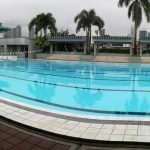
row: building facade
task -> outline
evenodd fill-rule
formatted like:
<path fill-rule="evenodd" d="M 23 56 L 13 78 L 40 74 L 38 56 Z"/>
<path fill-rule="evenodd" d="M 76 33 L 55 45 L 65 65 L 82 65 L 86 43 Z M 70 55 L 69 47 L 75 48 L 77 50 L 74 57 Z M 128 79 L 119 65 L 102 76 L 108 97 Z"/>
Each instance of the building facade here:
<path fill-rule="evenodd" d="M 0 41 L 0 53 L 7 52 L 22 52 L 34 50 L 36 49 L 34 42 L 34 41 L 28 38 L 23 38 L 24 37 L 20 38 L 1 38 Z"/>
<path fill-rule="evenodd" d="M 30 39 L 34 39 L 35 37 L 35 31 L 33 27 L 29 32 L 29 37 Z"/>
<path fill-rule="evenodd" d="M 21 36 L 21 27 L 22 26 L 18 25 L 16 27 L 11 29 L 11 30 L 4 32 L 3 37 L 6 38 L 21 38 L 22 34 Z"/>
<path fill-rule="evenodd" d="M 139 37 L 140 39 L 143 38 L 147 37 L 147 31 L 145 30 L 141 31 L 139 31 Z"/>

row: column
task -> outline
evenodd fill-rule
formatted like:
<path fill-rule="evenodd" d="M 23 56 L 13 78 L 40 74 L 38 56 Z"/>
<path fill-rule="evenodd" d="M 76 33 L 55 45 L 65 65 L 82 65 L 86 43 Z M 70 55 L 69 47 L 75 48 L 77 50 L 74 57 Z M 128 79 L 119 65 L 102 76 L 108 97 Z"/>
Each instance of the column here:
<path fill-rule="evenodd" d="M 56 42 L 55 47 L 55 51 L 58 51 L 58 44 Z"/>
<path fill-rule="evenodd" d="M 7 53 L 7 45 L 4 45 L 4 52 Z"/>
<path fill-rule="evenodd" d="M 84 54 L 86 54 L 86 46 L 87 46 L 86 42 L 84 42 Z"/>
<path fill-rule="evenodd" d="M 140 44 L 140 56 L 142 56 L 143 46 L 144 45 Z"/>
<path fill-rule="evenodd" d="M 50 47 L 50 54 L 54 53 L 53 52 L 53 44 L 51 44 Z"/>
<path fill-rule="evenodd" d="M 36 49 L 33 49 L 32 45 L 28 45 L 28 51 L 31 51 Z M 25 52 L 25 49 L 24 50 Z"/>
<path fill-rule="evenodd" d="M 131 45 L 130 43 L 130 55 L 134 54 L 133 53 L 132 43 Z"/>
<path fill-rule="evenodd" d="M 98 54 L 97 53 L 97 43 L 94 43 L 94 55 Z"/>

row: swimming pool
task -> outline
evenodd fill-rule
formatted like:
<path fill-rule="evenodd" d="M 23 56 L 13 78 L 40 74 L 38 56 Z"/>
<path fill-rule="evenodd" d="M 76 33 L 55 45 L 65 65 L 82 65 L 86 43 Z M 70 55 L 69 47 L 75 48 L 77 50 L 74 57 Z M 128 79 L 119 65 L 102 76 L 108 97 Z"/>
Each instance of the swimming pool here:
<path fill-rule="evenodd" d="M 29 104 L 31 105 L 38 106 L 50 109 L 55 110 L 77 114 L 89 115 L 104 116 L 118 116 L 141 117 L 150 117 L 150 65 L 146 64 L 117 64 L 103 63 L 59 61 L 33 60 L 29 60 L 20 59 L 16 60 L 0 60 L 0 97 L 2 97 Z"/>

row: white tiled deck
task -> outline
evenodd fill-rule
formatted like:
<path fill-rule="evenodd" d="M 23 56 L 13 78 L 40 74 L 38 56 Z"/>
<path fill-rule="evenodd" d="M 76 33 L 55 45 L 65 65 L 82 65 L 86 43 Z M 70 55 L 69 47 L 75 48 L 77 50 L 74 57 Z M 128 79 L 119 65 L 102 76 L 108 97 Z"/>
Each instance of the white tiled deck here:
<path fill-rule="evenodd" d="M 98 121 L 102 119 L 106 120 L 106 116 L 105 118 L 96 118 L 98 119 L 97 123 L 92 122 L 88 121 L 84 122 L 85 118 L 82 115 L 83 120 L 81 119 L 78 120 L 74 115 L 70 121 L 69 117 L 63 118 L 61 116 L 57 115 L 57 117 L 52 115 L 47 115 L 33 111 L 31 110 L 35 110 L 39 108 L 30 108 L 30 110 L 27 110 L 27 105 L 22 104 L 22 108 L 14 106 L 13 106 L 11 101 L 6 103 L 5 104 L 6 100 L 0 100 L 0 115 L 7 118 L 26 125 L 40 129 L 50 132 L 61 134 L 67 136 L 75 137 L 83 139 L 99 140 L 110 141 L 121 141 L 140 142 L 150 142 L 150 125 L 134 124 L 136 125 L 128 124 L 123 124 L 109 123 L 109 120 L 108 121 L 108 123 L 99 123 Z M 144 119 L 144 121 L 149 121 L 149 119 Z M 21 105 L 21 102 L 17 104 Z M 107 120 L 111 118 L 107 117 Z M 24 107 L 26 109 L 21 109 Z M 75 120 L 72 119 L 75 118 Z"/>

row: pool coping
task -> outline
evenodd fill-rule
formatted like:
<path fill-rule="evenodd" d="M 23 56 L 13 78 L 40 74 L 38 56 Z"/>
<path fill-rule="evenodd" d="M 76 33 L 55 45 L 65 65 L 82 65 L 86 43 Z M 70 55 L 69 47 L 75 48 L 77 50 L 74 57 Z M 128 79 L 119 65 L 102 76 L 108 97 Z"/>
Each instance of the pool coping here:
<path fill-rule="evenodd" d="M 0 121 L 5 124 L 12 127 L 12 125 L 15 129 L 19 129 L 19 130 L 24 132 L 27 133 L 31 132 L 31 134 L 36 135 L 38 135 L 40 138 L 41 136 L 44 137 L 46 139 L 52 139 L 52 141 L 59 141 L 59 143 L 63 144 L 67 144 L 71 146 L 72 148 L 69 150 L 79 150 L 80 148 L 87 149 L 95 150 L 99 147 L 110 148 L 121 148 L 119 147 L 128 148 L 145 148 L 149 148 L 150 144 L 150 143 L 146 142 L 138 142 L 138 143 L 134 141 L 133 142 L 131 141 L 124 142 L 116 141 L 93 140 L 89 139 L 83 139 L 75 137 L 61 135 L 56 133 L 52 133 L 33 127 L 11 120 L 7 118 L 3 117 L 0 116 Z"/>
<path fill-rule="evenodd" d="M 26 104 L 22 102 L 20 102 L 13 100 L 2 97 L 0 97 L 0 102 L 2 102 L 9 105 L 21 108 L 27 110 L 37 112 L 37 113 L 49 116 L 51 115 L 55 116 L 59 116 L 61 118 L 66 118 L 66 117 L 72 120 L 77 120 L 81 121 L 82 120 L 86 120 L 86 122 L 91 122 L 88 120 L 93 120 L 93 122 L 103 121 L 103 122 L 107 121 L 109 122 L 111 121 L 115 123 L 122 124 L 121 121 L 123 121 L 123 123 L 130 124 L 145 124 L 147 121 L 150 126 L 150 116 L 149 118 L 133 117 L 123 117 L 117 116 L 119 117 L 107 116 L 96 116 L 92 115 L 76 114 L 60 111 L 50 109 L 37 106 L 29 105 L 31 104 Z M 117 121 L 119 122 L 114 122 Z"/>
<path fill-rule="evenodd" d="M 102 61 L 104 60 L 97 61 L 83 60 L 69 60 L 65 59 L 67 60 L 63 59 L 52 59 L 42 58 L 44 59 L 40 58 L 33 59 L 31 58 L 27 58 L 30 60 L 38 60 L 53 61 L 63 61 L 70 62 L 68 61 L 73 62 L 83 62 L 98 63 L 109 63 L 107 64 L 111 63 L 116 64 L 121 64 L 119 63 L 124 64 L 150 64 L 150 62 L 133 62 L 135 61 L 131 62 L 127 61 L 129 62 L 123 61 Z M 112 57 L 119 57 L 120 58 L 125 56 L 109 56 Z M 150 58 L 148 57 L 144 56 L 146 57 L 139 57 L 142 58 Z M 23 59 L 21 58 L 16 58 L 19 59 Z M 106 55 L 105 57 L 107 57 Z"/>
<path fill-rule="evenodd" d="M 98 141 L 107 141 L 111 142 L 115 141 L 120 142 L 125 142 L 150 143 L 150 119 L 144 119 L 130 118 L 127 120 L 125 118 L 103 117 L 99 117 L 91 118 L 90 116 L 72 115 L 67 113 L 49 110 L 43 108 L 32 106 L 18 102 L 14 102 L 13 100 L 5 99 L 0 98 L 0 108 L 1 112 L 0 116 L 4 117 L 13 121 L 35 128 L 52 133 L 74 138 L 87 140 Z M 114 119 L 116 120 L 111 120 Z"/>
<path fill-rule="evenodd" d="M 137 61 L 133 62 L 135 61 L 131 62 L 127 61 L 129 62 L 125 61 L 110 61 L 96 60 L 98 61 L 94 60 L 96 61 L 86 60 L 72 60 L 68 59 L 70 60 L 64 59 L 54 59 L 40 58 L 16 58 L 19 59 L 34 60 L 38 60 L 53 61 L 63 61 L 70 62 L 68 61 L 73 62 L 83 62 L 98 63 L 109 63 L 107 64 L 111 63 L 116 64 L 121 64 L 119 63 L 124 64 L 150 64 L 150 60 L 149 62 L 137 62 L 139 61 L 135 62 Z M 131 57 L 135 58 L 139 58 L 143 59 L 146 58 L 150 58 L 149 56 L 137 57 L 131 56 Z M 128 57 L 124 56 L 109 56 L 112 57 L 120 58 L 124 57 L 129 58 L 130 56 Z M 106 57 L 108 56 L 103 56 Z M 4 58 L 3 60 L 5 60 Z"/>
<path fill-rule="evenodd" d="M 35 59 L 44 60 L 55 60 L 70 61 L 78 61 L 83 62 L 81 61 L 94 62 L 98 62 L 113 63 L 134 63 L 149 64 L 150 62 L 150 60 L 148 60 L 146 59 L 150 57 L 146 55 L 144 56 L 137 56 L 131 55 L 133 56 L 127 55 L 129 56 L 125 55 L 107 55 L 107 52 L 106 55 L 95 55 L 97 56 L 92 55 L 88 55 L 82 54 L 84 55 L 63 54 L 50 54 L 50 58 L 49 56 L 45 58 L 37 58 Z M 88 57 L 86 56 L 91 56 L 94 58 L 92 59 L 82 59 L 80 58 L 76 59 L 69 57 L 68 59 L 67 56 L 81 56 L 79 57 L 83 56 Z M 52 55 L 52 59 L 51 57 Z M 115 58 L 117 59 L 114 59 Z M 122 59 L 123 58 L 125 59 Z"/>

